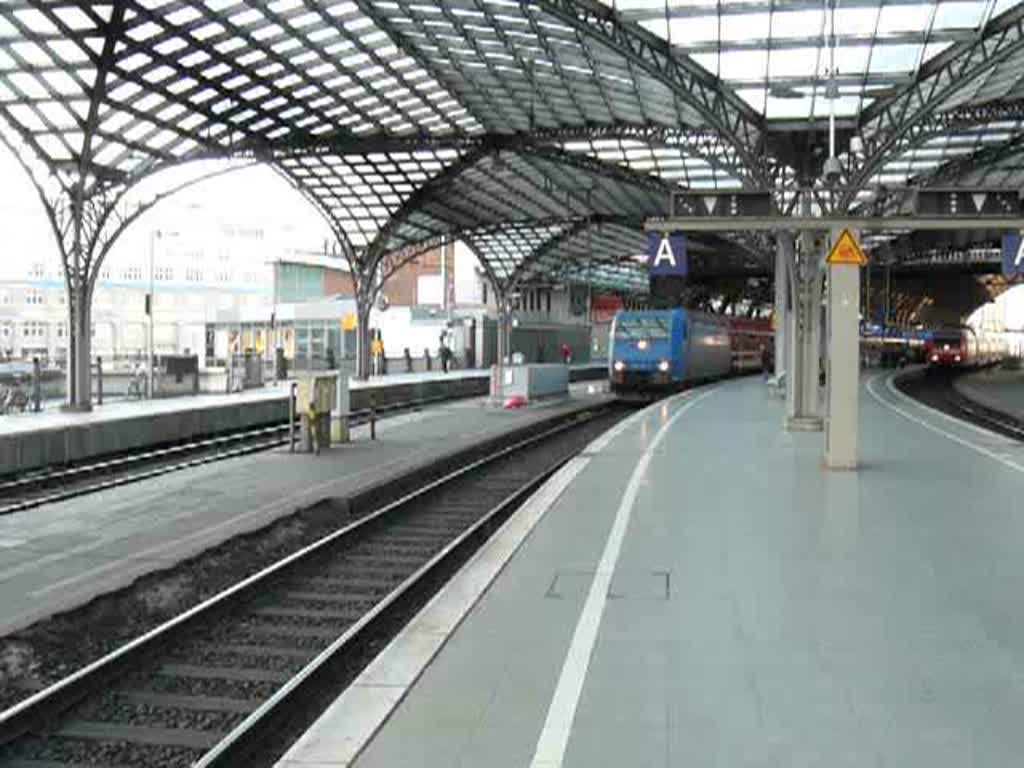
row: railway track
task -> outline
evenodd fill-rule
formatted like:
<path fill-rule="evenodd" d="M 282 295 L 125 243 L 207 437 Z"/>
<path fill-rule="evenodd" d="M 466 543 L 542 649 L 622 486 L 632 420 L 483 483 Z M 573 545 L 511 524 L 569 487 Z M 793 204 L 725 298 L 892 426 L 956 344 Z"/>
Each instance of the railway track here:
<path fill-rule="evenodd" d="M 269 766 L 438 588 L 544 479 L 627 412 L 620 406 L 604 406 L 501 448 L 422 487 L 259 572 L 0 714 L 0 767 L 31 768 L 70 766 Z"/>
<path fill-rule="evenodd" d="M 140 481 L 205 464 L 277 448 L 288 444 L 288 424 L 284 422 L 253 429 L 240 430 L 208 438 L 113 456 L 99 460 L 50 468 L 0 480 L 0 516 Z M 388 405 L 374 410 L 373 414 L 378 420 L 418 410 L 429 405 L 454 399 L 445 395 Z M 350 427 L 365 424 L 371 420 L 371 410 L 365 409 L 350 413 Z"/>
<path fill-rule="evenodd" d="M 1011 438 L 1024 441 L 1024 424 L 1009 415 L 989 408 L 965 397 L 954 386 L 955 379 L 964 373 L 945 370 L 925 369 L 924 371 L 898 376 L 894 382 L 895 386 L 905 394 L 939 411 L 982 427 Z"/>

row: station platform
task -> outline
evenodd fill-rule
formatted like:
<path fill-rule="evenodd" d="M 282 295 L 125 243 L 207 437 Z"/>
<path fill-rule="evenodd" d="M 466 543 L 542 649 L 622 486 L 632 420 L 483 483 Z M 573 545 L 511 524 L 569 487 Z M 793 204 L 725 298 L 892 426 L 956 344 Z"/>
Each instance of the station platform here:
<path fill-rule="evenodd" d="M 53 409 L 38 413 L 11 414 L 0 417 L 0 475 L 32 470 L 55 464 L 60 465 L 153 446 L 199 439 L 226 432 L 278 424 L 288 419 L 288 382 L 242 392 L 217 395 L 201 395 L 151 400 L 121 400 L 98 406 L 88 413 L 71 413 Z M 350 399 L 353 410 L 370 408 L 371 395 L 377 408 L 419 400 L 465 397 L 486 394 L 489 387 L 490 370 L 471 369 L 445 373 L 438 371 L 370 377 L 367 381 L 350 380 Z M 581 381 L 604 377 L 606 370 L 604 363 L 571 366 L 571 380 Z"/>
<path fill-rule="evenodd" d="M 353 428 L 351 443 L 333 446 L 317 456 L 280 449 L 219 461 L 0 517 L 0 635 L 5 635 L 40 619 L 82 604 L 96 596 L 127 585 L 141 575 L 173 565 L 234 536 L 257 529 L 323 499 L 345 499 L 485 441 L 565 413 L 586 409 L 610 399 L 603 383 L 571 385 L 569 397 L 551 400 L 520 410 L 505 410 L 488 405 L 482 397 L 454 401 L 378 421 L 375 441 L 370 441 L 367 426 Z"/>
<path fill-rule="evenodd" d="M 1008 370 L 997 368 L 992 368 L 957 378 L 954 382 L 955 388 L 964 396 L 992 410 L 1009 415 L 1019 421 L 1024 421 L 1024 370 Z"/>
<path fill-rule="evenodd" d="M 1016 764 L 1024 750 L 1024 618 L 1016 588 L 1022 579 L 1024 446 L 921 407 L 894 389 L 888 371 L 861 380 L 861 468 L 856 472 L 829 472 L 822 467 L 822 434 L 783 432 L 783 408 L 760 380 L 739 380 L 700 388 L 647 408 L 595 442 L 542 487 L 389 646 L 278 763 L 278 768 L 441 766 L 702 766 L 1003 766 Z"/>

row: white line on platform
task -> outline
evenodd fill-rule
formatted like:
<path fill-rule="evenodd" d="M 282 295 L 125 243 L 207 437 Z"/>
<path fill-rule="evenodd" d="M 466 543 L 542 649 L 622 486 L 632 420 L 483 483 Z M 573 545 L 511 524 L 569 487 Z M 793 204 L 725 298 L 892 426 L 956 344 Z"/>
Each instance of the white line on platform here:
<path fill-rule="evenodd" d="M 579 457 L 570 460 L 523 504 L 452 579 L 389 644 L 276 764 L 276 768 L 317 768 L 328 765 L 341 767 L 350 765 L 365 748 L 456 629 L 544 516 L 591 460 Z"/>
<path fill-rule="evenodd" d="M 560 768 L 563 762 L 573 722 L 607 600 L 607 596 L 640 485 L 647 472 L 652 455 L 678 419 L 697 404 L 716 390 L 712 389 L 687 402 L 660 428 L 637 463 L 623 495 L 572 639 L 531 764 L 531 768 Z"/>
<path fill-rule="evenodd" d="M 1003 455 L 976 444 L 962 437 L 942 429 L 916 416 L 881 397 L 873 386 L 883 375 L 879 375 L 869 381 L 867 387 L 869 394 L 878 402 L 887 408 L 901 415 L 911 421 L 929 430 L 978 453 L 999 462 L 1004 465 L 1019 472 L 1024 472 L 1024 465 L 1010 459 Z M 887 381 L 887 386 L 891 387 L 892 375 Z"/>
<path fill-rule="evenodd" d="M 1005 436 L 981 426 L 977 425 L 943 412 L 923 402 L 915 400 L 897 389 L 894 384 L 897 374 L 891 374 L 886 381 L 886 387 L 891 394 L 902 402 L 929 412 L 937 417 L 963 428 L 974 431 L 987 438 L 1010 447 L 1019 443 Z M 880 374 L 874 378 L 879 378 L 885 374 Z"/>

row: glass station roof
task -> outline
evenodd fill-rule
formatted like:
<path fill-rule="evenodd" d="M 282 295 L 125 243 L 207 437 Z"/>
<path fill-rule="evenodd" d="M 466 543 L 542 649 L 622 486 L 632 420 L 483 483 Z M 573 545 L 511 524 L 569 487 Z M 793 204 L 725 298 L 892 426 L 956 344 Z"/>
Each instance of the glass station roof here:
<path fill-rule="evenodd" d="M 1019 0 L 867 0 L 816 3 L 805 0 L 724 0 L 718 3 L 693 0 L 603 0 L 624 16 L 655 33 L 728 84 L 742 99 L 768 119 L 827 117 L 830 109 L 829 85 L 835 83 L 834 111 L 838 117 L 856 117 L 876 98 L 889 96 L 914 82 L 925 64 L 957 43 L 972 43 L 989 20 L 1018 4 Z M 1021 89 L 1020 68 L 1016 77 L 998 78 L 975 91 L 978 98 L 1004 98 Z M 834 51 L 829 44 L 834 35 Z"/>
<path fill-rule="evenodd" d="M 511 278 L 531 263 L 531 275 L 592 274 L 591 265 L 628 262 L 628 240 L 606 232 L 603 252 L 582 245 L 595 217 L 638 234 L 644 218 L 666 214 L 672 189 L 729 190 L 791 184 L 801 149 L 779 150 L 791 136 L 812 133 L 833 109 L 845 138 L 840 150 L 851 206 L 872 201 L 879 185 L 966 183 L 1021 187 L 1024 116 L 1024 0 L 434 0 L 0 0 L 0 138 L 59 182 L 65 202 L 80 179 L 91 197 L 129 188 L 158 170 L 198 159 L 245 159 L 270 163 L 296 185 L 369 271 L 375 259 L 439 236 L 475 236 L 481 253 L 493 254 L 493 273 Z"/>

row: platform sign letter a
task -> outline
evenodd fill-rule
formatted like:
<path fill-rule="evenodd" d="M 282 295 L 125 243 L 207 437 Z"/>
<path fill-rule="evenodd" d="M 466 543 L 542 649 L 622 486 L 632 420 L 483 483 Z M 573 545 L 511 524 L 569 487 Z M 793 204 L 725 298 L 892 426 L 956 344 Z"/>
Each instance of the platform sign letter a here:
<path fill-rule="evenodd" d="M 652 233 L 648 233 L 647 254 L 650 275 L 687 275 L 687 244 L 685 234 L 676 232 L 669 234 Z"/>
<path fill-rule="evenodd" d="M 1005 234 L 1003 238 L 1003 272 L 1005 276 L 1024 276 L 1024 238 L 1021 233 L 1017 232 Z"/>

